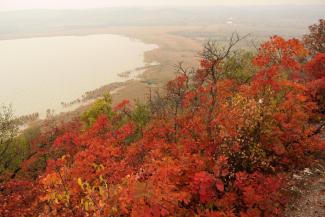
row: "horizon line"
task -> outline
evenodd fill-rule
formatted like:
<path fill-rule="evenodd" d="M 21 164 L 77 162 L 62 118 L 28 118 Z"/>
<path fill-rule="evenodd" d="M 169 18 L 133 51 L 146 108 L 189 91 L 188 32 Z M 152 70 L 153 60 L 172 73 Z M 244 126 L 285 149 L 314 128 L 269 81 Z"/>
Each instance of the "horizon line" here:
<path fill-rule="evenodd" d="M 0 9 L 0 12 L 11 12 L 32 11 L 72 11 L 70 10 L 77 11 L 91 10 L 110 9 L 129 9 L 134 8 L 139 9 L 143 8 L 144 9 L 157 9 L 178 8 L 200 8 L 215 7 L 219 6 L 228 7 L 243 7 L 254 6 L 252 7 L 261 6 L 267 7 L 272 6 L 272 7 L 277 6 L 302 6 L 300 7 L 307 6 L 325 6 L 325 3 L 306 3 L 284 4 L 280 3 L 268 4 L 263 3 L 259 4 L 224 4 L 202 5 L 188 5 L 184 6 L 180 5 L 159 5 L 155 6 L 145 5 L 139 6 L 135 5 L 125 6 L 114 6 L 96 7 L 74 8 L 42 8 L 34 7 L 36 8 L 16 9 Z"/>

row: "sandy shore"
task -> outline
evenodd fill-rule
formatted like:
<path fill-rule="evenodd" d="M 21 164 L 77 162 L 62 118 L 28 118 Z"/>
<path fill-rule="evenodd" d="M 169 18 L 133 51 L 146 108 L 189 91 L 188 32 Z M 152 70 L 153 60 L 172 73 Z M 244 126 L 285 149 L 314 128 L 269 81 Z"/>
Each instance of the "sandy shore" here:
<path fill-rule="evenodd" d="M 132 101 L 136 99 L 141 101 L 146 99 L 146 94 L 150 87 L 161 87 L 168 81 L 174 78 L 176 71 L 175 67 L 179 62 L 183 62 L 185 66 L 196 66 L 198 53 L 201 50 L 202 46 L 201 42 L 190 38 L 174 34 L 173 33 L 181 30 L 183 31 L 194 27 L 180 27 L 176 26 L 168 27 L 169 26 L 161 27 L 150 27 L 146 26 L 144 27 L 121 27 L 101 28 L 85 30 L 74 30 L 69 32 L 65 32 L 65 34 L 76 35 L 99 34 L 114 34 L 126 36 L 130 38 L 143 41 L 144 43 L 155 44 L 159 46 L 156 49 L 149 51 L 144 54 L 145 60 L 145 64 L 149 64 L 153 62 L 158 62 L 160 65 L 151 66 L 146 68 L 137 80 L 131 80 L 124 83 L 122 89 L 113 94 L 113 102 L 115 103 L 127 98 Z"/>
<path fill-rule="evenodd" d="M 121 28 L 112 28 L 94 31 L 110 33 L 113 34 L 119 34 L 140 40 L 146 43 L 155 44 L 159 47 L 145 53 L 145 63 L 147 64 L 158 61 L 159 65 L 151 66 L 145 69 L 139 79 L 126 82 L 124 88 L 113 94 L 113 102 L 116 103 L 126 98 L 132 100 L 136 99 L 141 101 L 146 100 L 149 88 L 158 87 L 162 87 L 168 81 L 174 78 L 176 74 L 176 66 L 181 62 L 183 62 L 185 66 L 190 67 L 197 65 L 197 57 L 202 45 L 201 42 L 181 36 L 173 34 L 173 32 L 178 31 L 181 27 L 125 27 Z"/>
<path fill-rule="evenodd" d="M 175 34 L 175 32 L 182 31 L 193 28 L 193 27 L 166 26 L 152 27 L 145 26 L 143 27 L 119 27 L 99 28 L 66 30 L 59 32 L 50 32 L 27 35 L 12 36 L 10 39 L 37 37 L 45 37 L 69 35 L 111 34 L 123 35 L 135 40 L 139 40 L 151 44 L 156 44 L 158 47 L 144 54 L 144 61 L 147 67 L 142 70 L 144 72 L 136 78 L 122 83 L 116 83 L 108 84 L 95 90 L 88 90 L 96 92 L 95 93 L 93 98 L 95 98 L 108 91 L 112 91 L 113 105 L 125 99 L 129 99 L 132 102 L 136 100 L 144 102 L 147 99 L 149 90 L 151 88 L 163 88 L 166 82 L 174 78 L 176 74 L 176 67 L 181 61 L 185 65 L 183 66 L 192 67 L 197 65 L 198 53 L 201 50 L 202 42 L 186 37 Z M 91 98 L 88 103 L 86 102 L 73 111 L 58 115 L 58 117 L 64 117 L 64 119 L 77 116 L 88 107 L 93 100 Z M 157 65 L 149 65 L 153 63 L 160 63 Z M 0 38 L 0 40 L 4 40 L 9 38 Z"/>

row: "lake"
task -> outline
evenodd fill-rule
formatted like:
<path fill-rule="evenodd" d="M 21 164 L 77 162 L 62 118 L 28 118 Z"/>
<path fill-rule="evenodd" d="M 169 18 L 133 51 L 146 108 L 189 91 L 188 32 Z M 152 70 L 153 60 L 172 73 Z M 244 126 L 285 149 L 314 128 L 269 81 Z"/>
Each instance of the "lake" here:
<path fill-rule="evenodd" d="M 127 80 L 117 75 L 119 73 L 144 66 L 144 53 L 155 48 L 156 45 L 148 44 L 122 36 L 105 34 L 106 35 L 68 36 L 50 37 L 7 40 L 0 41 L 0 104 L 12 104 L 15 115 L 24 115 L 36 112 L 44 114 L 47 109 L 53 109 L 57 112 L 62 110 L 61 102 L 69 102 L 78 98 L 84 93 L 110 83 Z"/>

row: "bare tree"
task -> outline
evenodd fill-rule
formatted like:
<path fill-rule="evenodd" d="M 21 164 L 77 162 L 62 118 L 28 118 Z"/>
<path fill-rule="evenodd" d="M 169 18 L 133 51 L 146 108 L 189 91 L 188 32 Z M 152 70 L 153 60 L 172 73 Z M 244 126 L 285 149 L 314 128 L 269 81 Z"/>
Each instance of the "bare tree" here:
<path fill-rule="evenodd" d="M 207 118 L 207 132 L 209 137 L 212 138 L 212 130 L 210 124 L 213 118 L 213 112 L 218 104 L 217 99 L 217 86 L 218 80 L 222 77 L 226 70 L 222 69 L 219 70 L 219 66 L 228 58 L 234 54 L 234 47 L 241 41 L 249 36 L 251 34 L 244 35 L 242 38 L 238 33 L 234 32 L 236 33 L 232 33 L 228 42 L 226 45 L 222 46 L 216 41 L 212 40 L 207 41 L 204 46 L 203 50 L 200 55 L 203 59 L 208 60 L 211 64 L 210 68 L 205 71 L 205 81 L 208 81 L 210 85 L 211 106 L 208 113 Z"/>

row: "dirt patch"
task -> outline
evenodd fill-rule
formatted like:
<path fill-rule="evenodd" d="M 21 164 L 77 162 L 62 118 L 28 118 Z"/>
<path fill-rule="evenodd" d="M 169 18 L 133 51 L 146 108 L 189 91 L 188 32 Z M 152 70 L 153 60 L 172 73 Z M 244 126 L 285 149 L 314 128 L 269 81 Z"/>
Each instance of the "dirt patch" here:
<path fill-rule="evenodd" d="M 293 186 L 289 189 L 294 197 L 292 201 L 289 204 L 285 212 L 285 217 L 325 217 L 325 160 L 320 159 L 317 163 L 312 169 L 306 168 L 302 171 L 292 174 Z"/>

